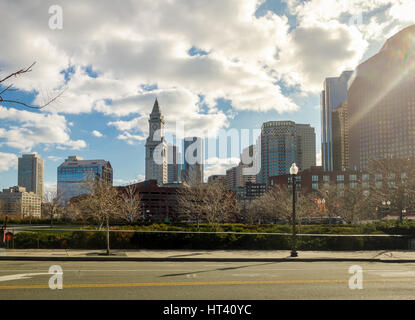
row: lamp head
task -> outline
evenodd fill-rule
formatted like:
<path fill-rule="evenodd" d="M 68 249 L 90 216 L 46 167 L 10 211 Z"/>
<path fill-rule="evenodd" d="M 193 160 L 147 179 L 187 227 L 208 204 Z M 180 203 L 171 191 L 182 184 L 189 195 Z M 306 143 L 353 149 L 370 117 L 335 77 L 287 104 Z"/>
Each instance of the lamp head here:
<path fill-rule="evenodd" d="M 290 174 L 293 175 L 297 175 L 298 171 L 298 168 L 294 162 L 290 168 Z"/>

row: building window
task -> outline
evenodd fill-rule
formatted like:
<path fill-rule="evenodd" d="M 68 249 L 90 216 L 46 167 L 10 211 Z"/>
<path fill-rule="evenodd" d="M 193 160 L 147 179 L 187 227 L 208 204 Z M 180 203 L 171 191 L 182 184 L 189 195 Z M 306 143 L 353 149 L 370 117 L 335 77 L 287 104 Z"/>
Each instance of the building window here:
<path fill-rule="evenodd" d="M 312 189 L 314 190 L 318 190 L 319 188 L 319 187 L 318 183 L 312 183 Z"/>
<path fill-rule="evenodd" d="M 338 189 L 344 189 L 344 183 L 338 183 L 337 186 Z"/>
<path fill-rule="evenodd" d="M 320 177 L 317 175 L 313 175 L 312 178 L 313 183 L 314 182 L 318 182 L 320 180 L 318 178 Z"/>
<path fill-rule="evenodd" d="M 362 188 L 365 189 L 369 189 L 369 183 L 367 182 L 362 182 Z"/>
<path fill-rule="evenodd" d="M 354 175 L 350 175 L 349 178 L 350 181 L 356 181 L 357 179 L 357 175 L 353 174 Z"/>
<path fill-rule="evenodd" d="M 380 181 L 378 181 L 375 183 L 375 187 L 379 189 L 382 188 L 382 182 Z"/>
<path fill-rule="evenodd" d="M 357 182 L 351 182 L 350 184 L 350 188 L 356 188 L 357 186 Z"/>
<path fill-rule="evenodd" d="M 344 181 L 344 175 L 337 175 L 337 181 Z"/>
<path fill-rule="evenodd" d="M 369 181 L 369 174 L 363 174 L 362 176 L 362 180 L 365 181 Z"/>
<path fill-rule="evenodd" d="M 378 180 L 382 180 L 382 174 L 375 174 L 375 180 L 380 181 Z"/>
<path fill-rule="evenodd" d="M 330 177 L 328 175 L 324 175 L 323 177 L 323 181 L 328 182 L 330 181 Z"/>

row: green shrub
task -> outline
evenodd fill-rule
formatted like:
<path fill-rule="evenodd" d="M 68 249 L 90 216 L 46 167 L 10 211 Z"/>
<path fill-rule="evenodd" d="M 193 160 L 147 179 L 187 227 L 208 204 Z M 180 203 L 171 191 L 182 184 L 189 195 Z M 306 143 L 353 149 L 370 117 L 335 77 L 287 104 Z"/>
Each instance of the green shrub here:
<path fill-rule="evenodd" d="M 116 249 L 234 249 L 281 250 L 289 250 L 291 246 L 291 225 L 271 225 L 249 226 L 238 224 L 225 224 L 220 226 L 220 230 L 228 232 L 240 232 L 253 234 L 226 234 L 220 233 L 214 234 L 192 233 L 150 233 L 110 232 L 110 247 Z M 15 248 L 47 248 L 104 249 L 106 245 L 106 232 L 98 232 L 89 227 L 90 232 L 82 232 L 78 231 L 70 232 L 49 231 L 45 232 L 21 232 L 16 235 L 14 240 Z M 298 250 L 372 250 L 407 249 L 407 238 L 383 237 L 330 237 L 298 236 Z M 415 224 L 409 221 L 399 226 L 394 222 L 387 221 L 363 225 L 349 226 L 307 225 L 301 226 L 301 234 L 356 234 L 369 233 L 398 234 L 415 235 Z M 151 225 L 117 226 L 116 230 L 122 230 L 193 231 L 197 230 L 196 225 L 180 225 L 155 224 Z M 210 227 L 203 223 L 198 231 L 211 231 Z M 257 233 L 287 233 L 287 236 L 279 235 L 256 234 Z"/>

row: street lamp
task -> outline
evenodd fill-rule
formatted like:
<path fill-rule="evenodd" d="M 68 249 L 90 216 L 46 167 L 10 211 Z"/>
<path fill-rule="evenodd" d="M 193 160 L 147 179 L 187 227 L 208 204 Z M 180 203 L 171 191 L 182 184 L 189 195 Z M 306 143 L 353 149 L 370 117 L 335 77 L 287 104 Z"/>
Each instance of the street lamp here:
<path fill-rule="evenodd" d="M 406 213 L 407 212 L 406 209 L 402 209 L 400 217 L 400 222 L 402 225 L 403 220 L 403 217 Z"/>
<path fill-rule="evenodd" d="M 296 193 L 296 176 L 298 172 L 298 168 L 295 163 L 293 163 L 290 169 L 290 173 L 292 177 L 293 189 L 293 201 L 292 222 L 292 244 L 291 257 L 297 257 L 298 255 L 296 249 L 296 215 L 295 211 Z"/>

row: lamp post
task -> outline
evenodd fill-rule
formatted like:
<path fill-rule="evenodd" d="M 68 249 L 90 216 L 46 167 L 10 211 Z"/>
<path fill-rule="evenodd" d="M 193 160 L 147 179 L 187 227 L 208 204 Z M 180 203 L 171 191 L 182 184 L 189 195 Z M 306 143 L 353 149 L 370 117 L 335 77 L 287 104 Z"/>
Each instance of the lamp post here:
<path fill-rule="evenodd" d="M 391 201 L 387 200 L 388 201 L 384 200 L 382 202 L 384 214 L 385 216 L 385 212 L 389 213 L 389 208 L 391 204 Z"/>
<path fill-rule="evenodd" d="M 401 225 L 403 221 L 403 217 L 406 213 L 406 209 L 402 209 L 400 217 L 400 221 Z"/>
<path fill-rule="evenodd" d="M 295 163 L 293 163 L 290 169 L 290 173 L 292 177 L 293 191 L 293 201 L 292 222 L 292 244 L 291 257 L 297 257 L 298 255 L 296 249 L 296 214 L 295 210 L 296 194 L 296 176 L 298 172 L 298 168 Z"/>

